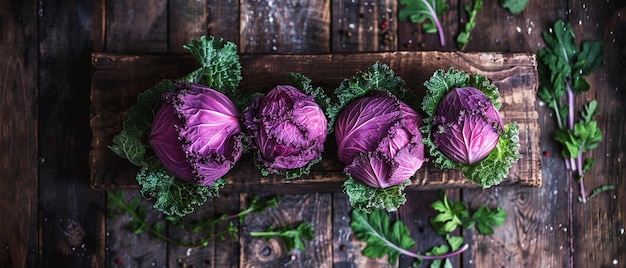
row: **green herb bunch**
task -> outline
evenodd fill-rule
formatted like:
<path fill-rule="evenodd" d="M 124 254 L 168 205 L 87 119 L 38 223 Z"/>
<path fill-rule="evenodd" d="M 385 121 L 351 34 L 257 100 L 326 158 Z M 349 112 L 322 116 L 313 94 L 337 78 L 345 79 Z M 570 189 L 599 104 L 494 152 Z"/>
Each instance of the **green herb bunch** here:
<path fill-rule="evenodd" d="M 575 179 L 579 184 L 581 202 L 585 203 L 587 198 L 583 180 L 585 172 L 591 169 L 595 164 L 594 158 L 585 158 L 585 153 L 597 148 L 602 139 L 602 134 L 597 122 L 593 119 L 598 113 L 598 103 L 595 99 L 587 102 L 583 107 L 578 121 L 574 120 L 576 116 L 575 107 L 575 98 L 591 88 L 585 77 L 603 67 L 604 55 L 601 41 L 583 41 L 580 50 L 577 46 L 574 33 L 569 25 L 560 20 L 554 23 L 554 27 L 547 32 L 543 32 L 543 37 L 546 43 L 546 47 L 539 50 L 537 54 L 539 60 L 538 67 L 540 82 L 538 93 L 539 98 L 546 103 L 548 107 L 554 110 L 558 127 L 555 133 L 555 140 L 560 143 L 563 149 L 561 154 L 565 159 L 566 168 L 575 175 Z M 611 186 L 598 188 L 606 190 L 611 189 Z"/>
<path fill-rule="evenodd" d="M 445 267 L 453 267 L 449 258 L 460 254 L 470 247 L 463 242 L 463 237 L 451 234 L 459 227 L 467 229 L 475 226 L 479 234 L 488 235 L 495 233 L 493 227 L 503 225 L 507 216 L 506 210 L 498 208 L 493 210 L 483 205 L 471 214 L 467 205 L 461 201 L 451 202 L 442 190 L 440 199 L 430 206 L 439 213 L 429 221 L 437 232 L 445 237 L 447 243 L 434 247 L 429 251 L 422 254 L 418 252 L 413 252 L 412 248 L 416 246 L 416 242 L 412 239 L 408 227 L 401 221 L 392 222 L 385 210 L 377 209 L 368 214 L 355 209 L 352 212 L 351 227 L 357 238 L 366 242 L 367 246 L 362 251 L 363 255 L 372 258 L 381 258 L 388 254 L 388 262 L 394 266 L 397 262 L 401 254 L 415 259 L 413 266 L 418 267 L 425 261 L 431 261 L 430 268 Z"/>

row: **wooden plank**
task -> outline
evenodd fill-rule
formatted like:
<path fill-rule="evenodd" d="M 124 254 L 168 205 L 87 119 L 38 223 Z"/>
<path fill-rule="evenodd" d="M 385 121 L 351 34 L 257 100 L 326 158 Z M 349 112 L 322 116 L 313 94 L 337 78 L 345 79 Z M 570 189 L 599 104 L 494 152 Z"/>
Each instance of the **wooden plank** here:
<path fill-rule="evenodd" d="M 538 141 L 542 149 L 532 152 L 538 158 L 542 151 L 549 151 L 550 157 L 541 156 L 542 188 L 502 187 L 487 190 L 473 189 L 462 189 L 462 198 L 473 210 L 485 204 L 491 207 L 501 207 L 509 213 L 504 226 L 495 229 L 495 233 L 490 236 L 479 235 L 473 229 L 464 233 L 464 238 L 470 245 L 470 249 L 463 257 L 463 263 L 471 263 L 476 267 L 567 267 L 571 264 L 569 260 L 568 224 L 567 181 L 564 177 L 565 171 L 553 138 L 553 119 L 548 111 L 537 103 L 538 121 L 542 129 Z M 472 33 L 473 38 L 465 49 L 469 51 L 516 51 L 534 53 L 543 43 L 541 32 L 549 28 L 555 19 L 564 15 L 567 5 L 566 1 L 546 2 L 528 5 L 524 12 L 518 15 L 513 15 L 499 5 L 498 1 L 484 1 L 484 6 L 477 18 L 477 27 Z M 472 1 L 463 1 L 462 7 Z"/>
<path fill-rule="evenodd" d="M 102 36 L 103 14 L 101 9 L 104 5 L 104 1 L 47 1 L 43 3 L 29 3 L 35 10 L 31 10 L 33 16 L 38 15 L 38 36 L 30 40 L 39 50 L 39 71 L 33 81 L 37 80 L 39 89 L 36 107 L 38 111 L 38 142 L 35 146 L 39 146 L 39 201 L 37 202 L 39 222 L 39 250 L 41 265 L 103 267 L 105 262 L 105 242 L 101 238 L 105 236 L 104 193 L 92 190 L 83 180 L 89 176 L 89 169 L 86 169 L 90 140 L 88 95 L 81 90 L 91 84 L 90 53 L 95 49 L 100 49 L 104 46 Z"/>
<path fill-rule="evenodd" d="M 326 53 L 330 51 L 329 45 L 330 11 L 329 1 L 322 0 L 308 1 L 260 1 L 242 0 L 240 4 L 240 27 L 241 31 L 240 38 L 240 52 L 245 53 L 294 53 L 298 54 L 309 53 Z"/>
<path fill-rule="evenodd" d="M 0 218 L 0 244 L 3 248 L 0 252 L 0 266 L 15 267 L 37 267 L 39 262 L 38 257 L 37 209 L 38 205 L 37 198 L 38 191 L 37 182 L 38 163 L 37 132 L 37 115 L 36 108 L 37 92 L 38 48 L 36 42 L 38 34 L 36 11 L 36 1 L 3 1 L 0 5 L 0 18 L 2 18 L 2 29 L 0 33 L 0 85 L 0 148 L 4 149 L 0 157 L 0 195 L 4 196 L 0 208 L 0 214 L 4 215 Z"/>
<path fill-rule="evenodd" d="M 594 39 L 603 42 L 606 56 L 603 68 L 589 76 L 587 80 L 591 86 L 589 91 L 577 95 L 575 105 L 577 113 L 588 100 L 596 99 L 599 103 L 599 116 L 595 117 L 603 135 L 603 140 L 597 148 L 584 156 L 596 159 L 596 166 L 585 173 L 584 182 L 585 189 L 588 194 L 596 187 L 609 184 L 616 186 L 616 190 L 595 197 L 584 204 L 578 202 L 580 184 L 573 182 L 573 222 L 569 230 L 573 244 L 571 250 L 573 263 L 582 267 L 587 266 L 605 267 L 614 266 L 624 266 L 626 262 L 624 256 L 626 241 L 623 234 L 626 208 L 626 184 L 623 179 L 626 174 L 626 168 L 622 162 L 626 153 L 626 146 L 615 146 L 624 142 L 626 135 L 625 130 L 626 120 L 623 114 L 623 108 L 626 104 L 626 98 L 622 90 L 626 85 L 623 79 L 624 69 L 624 42 L 626 38 L 626 7 L 625 3 L 605 2 L 597 3 L 592 1 L 570 0 L 571 13 L 567 16 L 578 43 Z M 616 241 L 613 243 L 607 243 L 602 241 Z"/>
<path fill-rule="evenodd" d="M 167 0 L 146 0 L 134 1 L 112 0 L 107 2 L 106 37 L 106 50 L 112 52 L 140 52 L 144 53 L 155 52 L 166 52 L 168 44 L 168 33 L 167 29 L 168 25 Z"/>
<path fill-rule="evenodd" d="M 517 121 L 521 128 L 520 138 L 523 158 L 513 168 L 505 184 L 516 184 L 536 186 L 541 185 L 541 175 L 539 171 L 538 144 L 533 142 L 540 133 L 536 121 L 537 115 L 533 105 L 536 91 L 536 64 L 534 56 L 530 54 L 475 53 L 471 54 L 439 52 L 395 52 L 389 53 L 336 54 L 316 55 L 242 55 L 243 75 L 242 88 L 251 90 L 264 91 L 279 83 L 287 83 L 287 72 L 299 72 L 312 78 L 314 82 L 327 89 L 334 89 L 344 77 L 349 77 L 360 70 L 364 70 L 377 60 L 386 63 L 400 76 L 406 78 L 407 87 L 415 91 L 417 95 L 424 95 L 423 83 L 440 66 L 460 68 L 472 73 L 482 73 L 488 77 L 500 88 L 504 103 L 502 113 L 506 122 Z M 120 123 L 124 116 L 123 112 L 134 103 L 134 95 L 151 85 L 140 87 L 137 83 L 155 83 L 164 77 L 176 78 L 182 74 L 172 69 L 156 73 L 148 66 L 160 66 L 153 62 L 165 62 L 158 56 L 119 56 L 111 54 L 94 54 L 93 64 L 95 69 L 92 91 L 93 110 L 91 123 L 93 135 L 90 161 L 92 166 L 92 185 L 97 188 L 107 188 L 124 187 L 136 185 L 132 173 L 136 171 L 120 165 L 123 161 L 113 155 L 106 146 L 111 143 L 112 136 L 120 130 Z M 340 190 L 339 184 L 344 180 L 341 164 L 336 160 L 333 145 L 328 143 L 323 161 L 314 168 L 311 175 L 295 180 L 285 180 L 280 176 L 258 177 L 258 172 L 248 158 L 243 158 L 227 176 L 231 182 L 225 187 L 224 191 L 307 191 L 319 189 Z M 459 172 L 454 170 L 443 171 L 436 169 L 429 163 L 416 174 L 416 180 L 410 188 L 428 189 L 449 187 L 472 186 L 470 182 L 462 178 Z M 187 55 L 180 58 L 171 58 L 174 66 L 190 67 Z M 166 64 L 157 68 L 169 68 Z M 282 184 L 290 187 L 274 187 Z"/>
<path fill-rule="evenodd" d="M 240 47 L 240 16 L 239 18 L 240 9 L 238 4 L 233 4 L 233 0 L 206 0 L 208 9 L 208 34 L 217 38 L 222 38 L 225 40 L 229 40 L 235 43 Z M 198 36 L 194 37 L 198 39 Z"/>
<path fill-rule="evenodd" d="M 345 0 L 340 1 L 332 1 L 332 46 L 331 48 L 333 53 L 348 52 L 364 52 L 393 51 L 397 49 L 397 21 L 396 14 L 398 1 L 388 0 L 361 1 Z"/>
<path fill-rule="evenodd" d="M 242 248 L 240 267 L 313 267 L 328 268 L 332 267 L 332 248 L 330 239 L 332 238 L 331 212 L 331 193 L 313 193 L 312 194 L 290 195 L 281 195 L 279 207 L 267 209 L 264 214 L 257 214 L 253 217 L 247 217 L 242 224 L 239 242 Z M 266 239 L 249 236 L 250 232 L 257 231 L 265 231 L 270 227 L 277 229 L 289 224 L 295 227 L 302 222 L 309 222 L 315 229 L 314 240 L 306 241 L 306 250 L 293 249 L 289 251 L 284 247 L 284 241 L 277 237 Z M 247 194 L 241 194 L 241 204 L 248 206 Z"/>
<path fill-rule="evenodd" d="M 332 193 L 332 220 L 333 244 L 332 248 L 333 258 L 333 268 L 340 268 L 367 267 L 379 267 L 384 268 L 393 266 L 389 264 L 386 258 L 380 259 L 373 259 L 362 255 L 361 251 L 367 244 L 363 241 L 358 240 L 352 232 L 350 225 L 352 207 L 350 206 L 348 197 L 343 193 Z"/>
<path fill-rule="evenodd" d="M 168 243 L 158 239 L 153 235 L 147 232 L 136 234 L 125 226 L 133 219 L 127 214 L 111 217 L 107 219 L 107 230 L 106 237 L 107 243 L 106 262 L 102 261 L 99 265 L 106 267 L 166 267 L 169 255 L 163 253 L 167 252 Z M 125 191 L 126 199 L 141 198 L 141 205 L 146 208 L 147 213 L 146 220 L 149 225 L 159 221 L 164 222 L 163 214 L 152 209 L 152 201 L 146 199 L 137 191 Z"/>
<path fill-rule="evenodd" d="M 169 35 L 167 38 L 168 44 L 168 52 L 175 53 L 179 53 L 186 52 L 182 46 L 186 44 L 192 39 L 207 34 L 207 4 L 205 0 L 188 1 L 182 0 L 171 0 L 168 2 L 169 10 L 167 11 L 168 23 L 168 29 L 167 31 Z"/>

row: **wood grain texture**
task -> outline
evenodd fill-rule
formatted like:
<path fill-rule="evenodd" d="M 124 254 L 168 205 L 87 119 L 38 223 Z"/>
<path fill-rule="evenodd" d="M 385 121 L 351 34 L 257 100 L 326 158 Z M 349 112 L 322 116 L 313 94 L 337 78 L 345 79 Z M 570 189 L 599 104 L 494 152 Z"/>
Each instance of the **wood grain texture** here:
<path fill-rule="evenodd" d="M 191 39 L 196 38 L 203 35 L 207 35 L 207 19 L 209 19 L 207 12 L 207 2 L 204 0 L 189 1 L 183 0 L 172 0 L 167 2 L 168 8 L 167 15 L 169 19 L 166 21 L 168 22 L 167 31 L 169 35 L 167 38 L 168 44 L 168 52 L 177 53 L 187 52 L 183 49 L 183 45 L 188 44 Z"/>
<path fill-rule="evenodd" d="M 37 76 L 38 62 L 36 41 L 37 37 L 37 19 L 35 15 L 36 1 L 3 1 L 0 5 L 0 56 L 1 60 L 0 65 L 0 147 L 4 151 L 0 156 L 0 194 L 3 198 L 0 207 L 0 214 L 3 215 L 0 220 L 0 267 L 35 267 L 38 262 L 37 203 L 38 192 L 37 183 L 37 110 L 36 100 L 37 92 Z"/>
<path fill-rule="evenodd" d="M 609 2 L 598 5 L 591 1 L 572 0 L 570 6 L 569 22 L 579 44 L 584 41 L 597 40 L 603 42 L 606 56 L 604 67 L 591 75 L 587 79 L 592 88 L 588 91 L 576 96 L 576 111 L 580 110 L 587 101 L 594 99 L 598 100 L 600 116 L 595 117 L 603 134 L 604 139 L 599 147 L 588 153 L 585 157 L 593 157 L 596 161 L 595 167 L 585 173 L 584 186 L 587 194 L 596 187 L 609 184 L 615 186 L 617 190 L 608 192 L 588 200 L 584 205 L 576 201 L 580 187 L 578 183 L 573 183 L 573 223 L 570 230 L 573 241 L 572 254 L 572 262 L 577 266 L 594 266 L 598 267 L 623 266 L 626 262 L 624 254 L 626 247 L 626 240 L 623 235 L 624 225 L 624 214 L 626 210 L 626 199 L 622 197 L 626 187 L 623 179 L 626 174 L 623 169 L 610 169 L 604 167 L 622 166 L 626 155 L 626 147 L 617 145 L 626 140 L 625 126 L 626 122 L 623 109 L 626 96 L 623 91 L 626 86 L 625 81 L 617 82 L 624 78 L 610 77 L 610 73 L 623 75 L 626 68 L 624 52 L 626 21 L 626 2 Z M 589 248 L 588 241 L 615 241 L 615 243 L 597 243 L 594 248 Z M 588 23 L 595 20 L 599 23 Z"/>
<path fill-rule="evenodd" d="M 363 52 L 394 51 L 397 47 L 397 23 L 396 12 L 398 4 L 395 0 L 377 0 L 373 1 L 363 0 L 356 1 L 350 0 L 342 0 L 340 1 L 332 1 L 332 18 L 331 28 L 332 44 L 331 48 L 333 53 L 350 52 Z"/>
<path fill-rule="evenodd" d="M 356 238 L 350 226 L 352 209 L 349 203 L 348 197 L 343 193 L 333 193 L 332 196 L 333 203 L 332 208 L 333 218 L 332 216 L 333 248 L 333 267 L 337 268 L 384 267 L 392 267 L 385 258 L 381 259 L 373 259 L 363 256 L 362 251 L 366 244 Z"/>
<path fill-rule="evenodd" d="M 329 1 L 325 0 L 303 1 L 264 1 L 242 0 L 240 4 L 240 27 L 241 31 L 240 38 L 240 52 L 245 53 L 294 53 L 298 54 L 309 53 L 326 53 L 330 51 L 329 45 L 330 13 Z"/>
<path fill-rule="evenodd" d="M 344 78 L 366 69 L 377 61 L 388 64 L 401 77 L 405 78 L 408 87 L 421 97 L 426 93 L 422 85 L 439 66 L 454 67 L 472 73 L 480 73 L 488 77 L 500 90 L 503 102 L 502 112 L 506 123 L 516 121 L 521 128 L 520 139 L 522 159 L 513 167 L 505 184 L 516 184 L 536 186 L 541 185 L 541 175 L 539 171 L 538 144 L 532 141 L 538 137 L 539 131 L 534 103 L 537 83 L 535 56 L 528 54 L 415 52 L 308 55 L 245 55 L 241 57 L 243 79 L 240 86 L 244 89 L 264 92 L 277 84 L 288 83 L 287 72 L 297 72 L 309 77 L 317 84 L 328 90 L 334 89 Z M 93 135 L 91 160 L 93 175 L 92 180 L 95 187 L 120 187 L 136 185 L 133 174 L 136 170 L 120 163 L 107 147 L 115 133 L 119 132 L 124 111 L 134 103 L 135 95 L 163 77 L 175 78 L 189 61 L 188 56 L 177 58 L 170 56 L 161 57 L 157 56 L 94 54 L 93 63 L 96 70 L 92 90 L 93 113 L 92 118 Z M 279 176 L 260 177 L 251 160 L 242 159 L 227 176 L 231 183 L 225 187 L 224 191 L 276 191 L 276 185 L 288 185 L 290 188 L 277 188 L 286 191 L 321 189 L 339 189 L 338 185 L 343 181 L 342 167 L 336 159 L 333 146 L 329 138 L 324 160 L 314 168 L 311 175 L 288 181 Z M 455 170 L 441 171 L 428 163 L 416 175 L 412 188 L 426 189 L 474 185 L 466 180 Z M 162 70 L 151 68 L 158 65 Z M 115 174 L 101 174 L 105 172 Z"/>
<path fill-rule="evenodd" d="M 131 52 L 166 52 L 168 47 L 168 5 L 166 0 L 146 0 L 134 1 L 112 0 L 107 2 L 106 6 L 107 10 L 106 29 L 106 51 Z"/>
<path fill-rule="evenodd" d="M 136 234 L 126 226 L 132 219 L 129 215 L 125 214 L 107 218 L 107 228 L 106 239 L 107 243 L 106 258 L 106 267 L 165 267 L 168 263 L 168 256 L 166 253 L 169 246 L 167 242 L 158 239 L 154 236 L 146 232 Z M 125 191 L 125 195 L 128 200 L 135 198 L 141 198 L 141 204 L 147 211 L 146 222 L 151 225 L 157 222 L 165 222 L 163 213 L 156 213 L 151 207 L 153 202 L 144 198 L 138 191 Z"/>
<path fill-rule="evenodd" d="M 206 0 L 207 4 L 208 12 L 207 33 L 212 36 L 232 41 L 240 47 L 240 15 L 239 17 L 240 10 L 238 1 L 226 0 Z M 198 36 L 194 37 L 198 39 Z"/>
<path fill-rule="evenodd" d="M 332 212 L 332 195 L 328 193 L 313 193 L 298 195 L 281 195 L 279 207 L 267 209 L 263 214 L 258 214 L 253 217 L 247 217 L 242 224 L 240 233 L 241 259 L 240 267 L 332 267 L 332 248 L 331 244 L 332 232 L 331 224 Z M 315 238 L 311 241 L 305 241 L 306 249 L 302 250 L 297 249 L 287 250 L 283 240 L 277 236 L 266 239 L 249 236 L 250 232 L 258 231 L 262 232 L 271 227 L 275 230 L 287 225 L 295 226 L 305 221 L 311 224 L 315 230 Z M 241 204 L 246 208 L 248 195 L 241 194 Z"/>
<path fill-rule="evenodd" d="M 542 188 L 502 187 L 488 190 L 466 189 L 462 191 L 463 200 L 471 205 L 474 209 L 484 203 L 492 207 L 501 207 L 509 213 L 504 227 L 495 229 L 495 234 L 491 236 L 480 235 L 472 230 L 464 233 L 464 238 L 470 245 L 473 250 L 467 252 L 463 257 L 465 264 L 472 264 L 468 267 L 568 267 L 571 263 L 569 259 L 569 229 L 568 182 L 564 175 L 565 171 L 554 140 L 553 119 L 547 109 L 535 102 L 541 132 L 539 137 L 540 151 L 536 150 L 533 154 L 539 157 L 543 151 L 550 152 L 550 157 L 541 156 Z M 546 29 L 553 23 L 552 18 L 559 17 L 568 4 L 564 2 L 546 2 L 541 5 L 530 4 L 520 15 L 512 15 L 494 1 L 483 1 L 485 5 L 477 19 L 477 24 L 482 26 L 474 30 L 472 39 L 467 46 L 466 50 L 489 51 L 501 51 L 534 52 L 544 44 L 541 35 L 542 29 Z"/>
<path fill-rule="evenodd" d="M 90 86 L 91 71 L 85 66 L 90 64 L 90 52 L 104 46 L 101 34 L 103 1 L 67 1 L 60 0 L 40 2 L 37 10 L 39 35 L 36 41 L 39 48 L 39 68 L 38 77 L 39 94 L 36 100 L 38 109 L 39 185 L 40 189 L 38 205 L 40 256 L 41 266 L 103 267 L 105 262 L 105 218 L 104 192 L 93 191 L 85 179 L 89 177 L 89 169 L 85 169 L 89 150 L 89 95 L 80 90 Z"/>

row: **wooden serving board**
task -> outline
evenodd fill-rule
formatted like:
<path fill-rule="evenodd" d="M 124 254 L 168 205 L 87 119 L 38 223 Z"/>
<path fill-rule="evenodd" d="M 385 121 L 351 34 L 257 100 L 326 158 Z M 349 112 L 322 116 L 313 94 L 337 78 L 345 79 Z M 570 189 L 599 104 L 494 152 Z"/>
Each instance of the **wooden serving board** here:
<path fill-rule="evenodd" d="M 485 75 L 499 88 L 503 103 L 501 111 L 505 123 L 516 121 L 520 127 L 521 159 L 513 166 L 502 185 L 541 186 L 538 115 L 535 108 L 535 98 L 538 85 L 536 55 L 523 53 L 508 54 L 496 53 L 424 52 L 388 52 L 377 53 L 305 55 L 242 55 L 241 59 L 243 79 L 239 87 L 247 90 L 266 91 L 278 84 L 288 83 L 288 72 L 295 72 L 303 74 L 312 79 L 314 84 L 332 92 L 344 78 L 352 77 L 356 72 L 365 70 L 377 61 L 387 64 L 406 81 L 406 87 L 412 90 L 421 98 L 425 93 L 424 83 L 436 69 L 453 67 L 472 74 L 477 73 Z M 198 63 L 188 55 L 157 54 L 149 55 L 128 55 L 104 53 L 93 53 L 92 58 L 93 74 L 91 94 L 91 113 L 92 147 L 90 152 L 91 186 L 98 189 L 108 189 L 138 187 L 134 177 L 138 169 L 109 150 L 107 146 L 112 143 L 112 137 L 119 132 L 127 109 L 135 103 L 137 94 L 166 78 L 176 79 L 196 68 Z M 292 180 L 287 180 L 282 176 L 262 177 L 253 164 L 251 155 L 245 155 L 227 175 L 229 182 L 222 191 L 231 192 L 263 192 L 290 193 L 310 191 L 340 191 L 345 177 L 342 171 L 343 165 L 338 161 L 333 138 L 329 136 L 322 161 L 314 167 L 310 175 Z M 427 162 L 415 175 L 413 184 L 406 189 L 432 189 L 456 187 L 476 187 L 473 183 L 463 178 L 459 170 L 440 170 Z"/>

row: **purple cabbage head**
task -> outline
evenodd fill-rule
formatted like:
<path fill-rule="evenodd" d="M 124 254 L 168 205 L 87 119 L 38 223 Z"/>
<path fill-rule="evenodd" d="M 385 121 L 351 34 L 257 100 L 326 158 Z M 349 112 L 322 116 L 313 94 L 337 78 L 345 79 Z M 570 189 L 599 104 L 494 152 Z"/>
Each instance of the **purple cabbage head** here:
<path fill-rule="evenodd" d="M 449 91 L 445 97 L 439 102 L 433 121 L 433 140 L 436 146 L 445 156 L 458 163 L 472 165 L 487 157 L 497 144 L 501 133 L 503 125 L 501 117 L 498 111 L 486 95 L 478 89 L 470 87 L 456 88 Z"/>
<path fill-rule="evenodd" d="M 323 151 L 323 147 L 327 134 L 327 120 L 322 109 L 315 101 L 313 96 L 307 95 L 297 88 L 286 85 L 279 85 L 262 96 L 257 97 L 251 105 L 247 107 L 244 113 L 244 123 L 248 133 L 251 137 L 252 148 L 258 149 L 257 160 L 271 173 L 282 173 L 288 170 L 301 168 L 306 166 L 312 161 L 320 158 Z"/>
<path fill-rule="evenodd" d="M 384 92 L 378 92 L 372 95 L 360 98 L 349 103 L 338 116 L 335 123 L 335 134 L 338 146 L 338 157 L 346 166 L 344 171 L 367 186 L 378 188 L 385 188 L 400 184 L 411 178 L 426 160 L 424 156 L 424 146 L 419 128 L 422 122 L 422 117 L 406 104 L 391 94 Z"/>
<path fill-rule="evenodd" d="M 180 179 L 201 185 L 208 186 L 218 179 L 225 175 L 240 157 L 242 153 L 242 137 L 239 122 L 240 114 L 231 100 L 222 93 L 201 85 L 185 83 L 177 84 L 178 92 L 163 94 L 164 102 L 156 114 L 152 124 L 152 129 L 148 140 L 164 168 Z"/>

